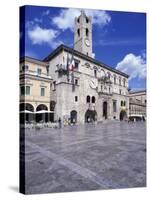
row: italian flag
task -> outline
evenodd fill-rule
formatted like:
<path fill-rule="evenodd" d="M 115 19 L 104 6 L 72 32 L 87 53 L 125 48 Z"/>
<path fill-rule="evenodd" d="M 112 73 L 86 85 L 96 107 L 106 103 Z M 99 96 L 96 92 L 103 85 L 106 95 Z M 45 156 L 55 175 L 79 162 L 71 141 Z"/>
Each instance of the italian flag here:
<path fill-rule="evenodd" d="M 75 64 L 73 56 L 72 55 L 71 62 L 69 64 L 69 70 L 72 71 L 74 70 L 75 66 Z"/>

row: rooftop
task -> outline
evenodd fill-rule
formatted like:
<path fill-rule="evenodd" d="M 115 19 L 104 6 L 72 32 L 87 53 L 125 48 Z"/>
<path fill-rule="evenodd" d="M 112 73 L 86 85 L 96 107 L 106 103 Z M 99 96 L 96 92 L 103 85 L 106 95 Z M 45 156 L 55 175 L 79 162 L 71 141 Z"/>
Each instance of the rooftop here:
<path fill-rule="evenodd" d="M 109 66 L 101 62 L 100 61 L 86 55 L 74 49 L 62 44 L 62 45 L 59 46 L 46 57 L 42 60 L 45 62 L 45 61 L 47 62 L 49 61 L 62 51 L 65 51 L 79 57 L 84 59 L 95 64 L 100 66 L 106 69 L 118 74 L 123 76 L 127 78 L 129 77 L 129 75 L 124 73 Z"/>

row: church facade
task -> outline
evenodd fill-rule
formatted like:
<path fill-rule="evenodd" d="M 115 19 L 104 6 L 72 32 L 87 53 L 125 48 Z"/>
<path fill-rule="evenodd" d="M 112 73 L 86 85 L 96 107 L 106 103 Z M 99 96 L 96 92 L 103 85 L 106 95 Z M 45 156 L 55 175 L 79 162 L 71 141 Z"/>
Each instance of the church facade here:
<path fill-rule="evenodd" d="M 72 123 L 83 124 L 87 122 L 99 122 L 108 119 L 112 120 L 117 119 L 123 120 L 128 117 L 129 111 L 128 88 L 128 75 L 122 72 L 112 68 L 101 62 L 93 58 L 92 45 L 92 18 L 85 15 L 84 11 L 81 11 L 81 15 L 77 18 L 75 18 L 74 45 L 73 49 L 62 44 L 42 61 L 49 63 L 49 73 L 52 78 L 50 95 L 51 99 L 50 103 L 50 107 L 53 107 L 54 111 L 54 121 L 60 119 L 65 123 Z"/>

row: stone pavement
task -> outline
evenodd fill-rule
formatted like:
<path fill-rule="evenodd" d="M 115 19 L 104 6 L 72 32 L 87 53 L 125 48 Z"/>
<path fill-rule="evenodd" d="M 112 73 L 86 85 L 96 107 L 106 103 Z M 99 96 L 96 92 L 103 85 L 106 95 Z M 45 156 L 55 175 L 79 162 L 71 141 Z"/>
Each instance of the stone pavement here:
<path fill-rule="evenodd" d="M 26 160 L 25 158 L 26 170 L 26 193 L 30 194 L 37 193 L 59 192 L 80 191 L 102 189 L 127 188 L 138 187 L 142 187 L 146 186 L 146 124 L 143 122 L 130 123 L 124 122 L 110 122 L 106 123 L 103 123 L 96 125 L 89 124 L 77 126 L 64 127 L 63 129 L 26 130 L 25 152 Z"/>

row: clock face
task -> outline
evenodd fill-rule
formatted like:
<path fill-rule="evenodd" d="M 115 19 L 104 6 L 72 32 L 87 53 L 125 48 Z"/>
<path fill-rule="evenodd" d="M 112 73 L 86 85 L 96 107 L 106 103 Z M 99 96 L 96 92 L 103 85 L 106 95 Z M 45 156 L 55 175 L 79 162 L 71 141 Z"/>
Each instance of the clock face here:
<path fill-rule="evenodd" d="M 86 46 L 90 46 L 90 43 L 88 39 L 85 39 L 85 42 Z"/>

